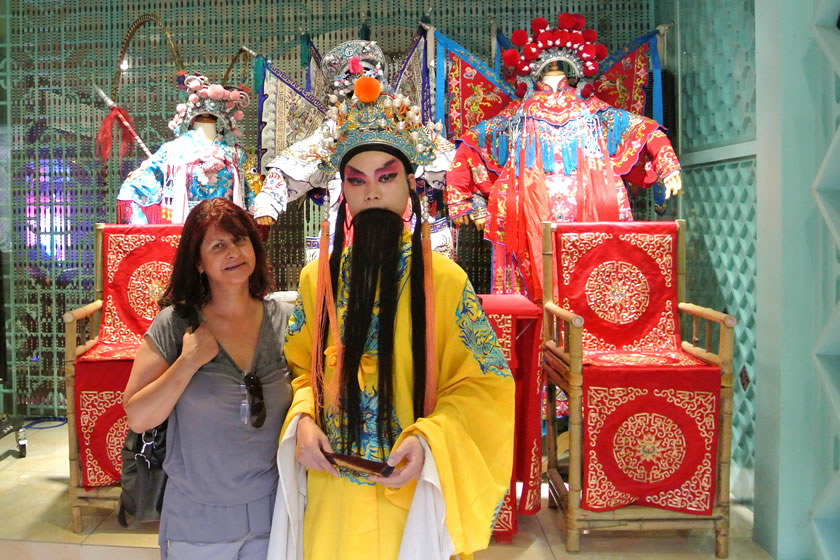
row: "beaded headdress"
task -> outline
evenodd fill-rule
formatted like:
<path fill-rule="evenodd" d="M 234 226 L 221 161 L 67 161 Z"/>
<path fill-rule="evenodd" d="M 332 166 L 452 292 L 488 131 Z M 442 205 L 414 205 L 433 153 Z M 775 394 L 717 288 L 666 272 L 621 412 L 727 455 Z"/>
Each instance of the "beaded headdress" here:
<path fill-rule="evenodd" d="M 511 42 L 518 48 L 508 49 L 503 54 L 503 61 L 508 70 L 516 74 L 519 82 L 517 93 L 521 96 L 537 82 L 549 64 L 555 62 L 566 62 L 578 78 L 591 78 L 597 74 L 600 62 L 608 56 L 608 50 L 604 45 L 597 43 L 598 35 L 594 30 L 585 28 L 586 20 L 581 14 L 561 13 L 557 19 L 557 28 L 552 29 L 545 18 L 539 17 L 532 21 L 530 35 L 525 29 L 518 29 L 511 35 Z"/>
<path fill-rule="evenodd" d="M 351 40 L 338 45 L 331 50 L 323 57 L 320 66 L 329 87 L 338 95 L 346 97 L 352 94 L 354 81 L 359 77 L 365 76 L 377 79 L 384 83 L 384 76 L 385 56 L 381 49 L 375 42 L 363 40 Z"/>
<path fill-rule="evenodd" d="M 177 138 L 189 130 L 195 118 L 201 115 L 211 115 L 217 117 L 217 127 L 223 134 L 231 133 L 238 138 L 243 134 L 236 126 L 244 117 L 243 109 L 249 105 L 250 97 L 245 89 L 217 84 L 211 84 L 205 76 L 197 75 L 185 76 L 183 85 L 188 93 L 187 101 L 177 105 L 175 114 L 169 123 L 169 127 L 174 133 Z"/>
<path fill-rule="evenodd" d="M 342 160 L 349 151 L 363 145 L 377 144 L 389 146 L 398 150 L 414 165 L 427 165 L 434 160 L 436 142 L 441 126 L 430 122 L 423 125 L 420 107 L 411 104 L 408 98 L 399 93 L 394 95 L 382 93 L 382 84 L 372 77 L 361 77 L 355 81 L 354 95 L 349 104 L 345 101 L 328 110 L 321 149 L 322 168 L 333 172 L 338 171 Z M 319 151 L 316 145 L 313 150 Z"/>

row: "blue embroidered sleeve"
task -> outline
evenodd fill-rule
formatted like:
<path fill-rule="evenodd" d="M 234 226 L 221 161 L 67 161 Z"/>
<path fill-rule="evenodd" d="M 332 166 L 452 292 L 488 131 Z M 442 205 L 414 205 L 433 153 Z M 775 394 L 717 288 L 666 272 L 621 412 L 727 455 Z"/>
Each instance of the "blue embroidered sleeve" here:
<path fill-rule="evenodd" d="M 290 317 L 288 326 L 286 332 L 286 342 L 290 337 L 299 333 L 305 324 L 306 318 L 301 294 L 298 293 L 292 314 Z"/>
<path fill-rule="evenodd" d="M 161 146 L 158 151 L 142 163 L 140 167 L 128 175 L 128 176 L 121 186 L 117 199 L 125 201 L 132 201 L 141 206 L 146 206 L 159 203 L 162 197 L 164 184 L 166 179 L 165 174 L 166 163 L 170 156 L 169 151 L 172 141 Z"/>
<path fill-rule="evenodd" d="M 462 299 L 456 310 L 456 319 L 460 338 L 465 345 L 472 353 L 481 368 L 482 374 L 486 375 L 490 374 L 505 377 L 512 377 L 508 364 L 498 343 L 495 332 L 483 311 L 479 301 L 470 283 L 466 282 L 463 290 Z"/>

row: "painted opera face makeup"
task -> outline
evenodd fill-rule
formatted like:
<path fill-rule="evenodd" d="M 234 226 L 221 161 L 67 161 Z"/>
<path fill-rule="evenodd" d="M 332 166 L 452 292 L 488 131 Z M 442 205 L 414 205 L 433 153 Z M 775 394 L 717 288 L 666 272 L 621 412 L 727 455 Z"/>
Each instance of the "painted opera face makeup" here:
<path fill-rule="evenodd" d="M 357 154 L 348 161 L 345 167 L 342 188 L 350 214 L 354 216 L 365 210 L 375 208 L 389 210 L 401 216 L 406 208 L 409 195 L 409 185 L 414 183 L 414 174 L 406 174 L 403 164 L 396 156 L 380 151 L 368 151 Z"/>

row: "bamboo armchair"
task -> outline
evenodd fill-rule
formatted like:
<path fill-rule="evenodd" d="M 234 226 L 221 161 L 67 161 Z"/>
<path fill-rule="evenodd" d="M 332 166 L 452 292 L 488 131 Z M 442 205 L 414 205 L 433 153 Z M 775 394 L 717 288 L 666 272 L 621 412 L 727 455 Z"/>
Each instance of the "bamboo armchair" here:
<path fill-rule="evenodd" d="M 65 359 L 64 364 L 69 450 L 69 489 L 72 517 L 72 530 L 79 533 L 83 528 L 82 507 L 93 507 L 109 509 L 115 508 L 120 494 L 120 487 L 105 487 L 86 490 L 82 484 L 79 445 L 76 428 L 75 377 L 75 362 L 78 357 L 95 345 L 98 340 L 98 328 L 101 321 L 103 302 L 103 232 L 105 224 L 97 223 L 95 227 L 94 260 L 95 278 L 94 282 L 95 298 L 91 303 L 64 313 L 63 318 L 65 325 Z"/>
<path fill-rule="evenodd" d="M 95 301 L 63 314 L 65 325 L 65 383 L 68 423 L 70 476 L 69 485 L 73 530 L 77 532 L 83 529 L 82 507 L 115 508 L 120 494 L 120 451 L 128 427 L 121 401 L 136 350 L 158 309 L 157 301 L 168 281 L 182 226 L 178 224 L 162 224 L 141 226 L 96 224 L 94 254 Z"/>
<path fill-rule="evenodd" d="M 682 351 L 708 364 L 720 367 L 720 406 L 718 412 L 718 447 L 716 451 L 716 487 L 711 515 L 695 515 L 642 506 L 631 505 L 610 511 L 592 511 L 581 508 L 582 484 L 585 480 L 583 456 L 584 423 L 583 410 L 584 349 L 583 338 L 584 317 L 571 313 L 553 302 L 553 269 L 556 265 L 553 253 L 554 225 L 545 221 L 542 229 L 544 290 L 543 354 L 546 391 L 545 416 L 548 428 L 546 443 L 548 459 L 550 506 L 562 508 L 565 515 L 566 549 L 570 552 L 580 552 L 580 531 L 634 531 L 692 529 L 714 529 L 716 537 L 715 553 L 718 558 L 728 558 L 729 504 L 729 472 L 731 449 L 733 378 L 733 350 L 735 317 L 693 304 L 683 303 L 685 278 L 685 222 L 677 221 L 676 271 L 678 311 L 692 317 L 693 325 L 692 343 L 682 341 Z M 556 400 L 558 387 L 567 394 L 569 409 L 569 446 L 568 473 L 562 471 L 557 457 Z M 705 339 L 703 347 L 698 346 L 698 323 L 705 320 Z M 712 351 L 712 328 L 718 324 L 719 332 L 717 353 Z"/>

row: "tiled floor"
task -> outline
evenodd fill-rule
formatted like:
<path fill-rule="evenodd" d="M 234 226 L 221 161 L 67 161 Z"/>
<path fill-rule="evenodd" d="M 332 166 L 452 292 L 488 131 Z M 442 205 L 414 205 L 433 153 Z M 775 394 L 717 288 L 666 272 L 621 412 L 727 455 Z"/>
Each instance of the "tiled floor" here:
<path fill-rule="evenodd" d="M 155 523 L 134 531 L 120 528 L 112 511 L 85 509 L 85 530 L 77 535 L 70 530 L 71 520 L 68 497 L 67 428 L 63 427 L 28 431 L 28 457 L 17 459 L 12 435 L 0 440 L 0 559 L 101 560 L 155 560 L 159 558 Z M 570 558 L 585 560 L 596 558 L 623 559 L 688 559 L 713 558 L 714 540 L 711 532 L 691 532 L 649 533 L 642 536 L 582 536 L 582 553 L 569 556 L 565 551 L 563 536 L 556 527 L 562 521 L 556 511 L 544 507 L 539 515 L 519 518 L 520 531 L 511 545 L 492 544 L 489 549 L 476 555 L 477 560 L 556 560 Z M 747 560 L 771 558 L 751 541 L 752 517 L 747 508 L 737 507 L 732 510 L 730 558 Z"/>

